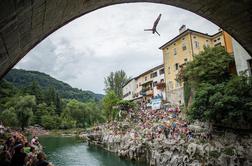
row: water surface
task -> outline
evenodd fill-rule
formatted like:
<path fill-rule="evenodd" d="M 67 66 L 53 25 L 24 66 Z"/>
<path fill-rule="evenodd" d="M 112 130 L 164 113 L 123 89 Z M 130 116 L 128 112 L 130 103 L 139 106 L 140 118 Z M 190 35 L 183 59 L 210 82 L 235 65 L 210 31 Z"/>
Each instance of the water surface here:
<path fill-rule="evenodd" d="M 134 162 L 127 160 L 123 160 L 118 157 L 114 154 L 93 146 L 89 146 L 85 143 L 83 143 L 72 137 L 59 137 L 48 136 L 44 137 L 40 137 L 40 141 L 42 144 L 44 148 L 45 153 L 47 154 L 48 160 L 54 164 L 56 166 L 144 166 L 147 164 Z"/>

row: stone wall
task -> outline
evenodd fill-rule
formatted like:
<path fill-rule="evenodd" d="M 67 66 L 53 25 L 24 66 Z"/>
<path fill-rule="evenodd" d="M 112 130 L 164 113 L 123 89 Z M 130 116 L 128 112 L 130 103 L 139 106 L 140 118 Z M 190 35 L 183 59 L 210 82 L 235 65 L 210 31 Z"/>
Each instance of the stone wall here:
<path fill-rule="evenodd" d="M 183 138 L 179 141 L 163 140 L 165 141 L 156 140 L 152 141 L 140 140 L 130 141 L 129 135 L 119 136 L 101 132 L 100 134 L 86 135 L 89 144 L 97 145 L 109 151 L 116 153 L 119 157 L 132 160 L 139 161 L 143 161 L 147 162 L 151 166 L 177 166 L 181 165 L 196 166 L 250 166 L 252 163 L 252 135 L 243 136 L 239 136 L 229 132 L 224 133 L 224 135 L 214 135 L 212 141 L 203 141 L 197 138 L 187 143 Z M 192 126 L 200 133 L 199 126 Z"/>
<path fill-rule="evenodd" d="M 184 91 L 183 87 L 181 87 L 176 89 L 170 90 L 167 92 L 167 101 L 168 101 L 172 104 L 179 105 L 184 104 Z"/>

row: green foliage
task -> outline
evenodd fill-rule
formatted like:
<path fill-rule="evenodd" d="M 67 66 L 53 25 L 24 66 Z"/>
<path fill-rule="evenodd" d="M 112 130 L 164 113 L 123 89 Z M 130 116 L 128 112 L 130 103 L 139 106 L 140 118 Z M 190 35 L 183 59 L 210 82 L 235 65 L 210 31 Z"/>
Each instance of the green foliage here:
<path fill-rule="evenodd" d="M 187 82 L 189 81 L 185 81 L 184 84 L 184 99 L 186 109 L 188 106 L 191 95 L 191 88 L 189 83 Z"/>
<path fill-rule="evenodd" d="M 188 113 L 189 119 L 198 119 L 204 121 L 209 121 L 219 125 L 228 126 L 234 128 L 249 128 L 249 126 L 252 126 L 252 81 L 251 77 L 243 76 L 233 76 L 228 72 L 228 68 L 229 64 L 233 62 L 232 58 L 226 53 L 225 53 L 223 48 L 218 47 L 216 48 L 206 48 L 205 51 L 196 56 L 194 61 L 190 62 L 186 67 L 184 71 L 183 76 L 184 80 L 188 83 L 195 89 L 195 93 L 192 104 Z"/>
<path fill-rule="evenodd" d="M 39 124 L 43 126 L 44 126 L 41 118 L 43 117 L 41 116 L 47 115 L 54 116 L 55 108 L 53 105 L 48 106 L 46 103 L 42 103 L 37 105 L 35 110 L 34 111 L 34 115 L 32 121 L 33 124 Z"/>
<path fill-rule="evenodd" d="M 102 99 L 103 95 L 99 94 L 96 94 L 90 91 L 85 91 L 75 88 L 73 88 L 69 85 L 61 81 L 55 79 L 48 75 L 47 74 L 35 71 L 29 71 L 18 69 L 13 69 L 9 71 L 9 73 L 3 78 L 6 80 L 11 83 L 18 88 L 19 88 L 23 89 L 32 87 L 35 82 L 35 88 L 39 87 L 40 91 L 44 91 L 48 90 L 48 87 L 54 88 L 55 92 L 59 94 L 62 98 L 71 99 L 75 99 L 79 101 L 85 102 L 90 101 L 98 101 Z M 37 97 L 39 97 L 32 93 L 27 91 L 26 92 L 28 93 L 36 96 Z"/>
<path fill-rule="evenodd" d="M 18 121 L 21 126 L 22 130 L 24 130 L 24 127 L 28 126 L 33 115 L 33 111 L 32 110 L 34 107 L 36 103 L 35 102 L 35 97 L 33 96 L 28 95 L 26 96 L 21 96 L 16 99 L 16 105 L 13 107 L 15 108 Z"/>
<path fill-rule="evenodd" d="M 48 129 L 59 129 L 57 128 L 66 129 L 76 127 L 88 127 L 93 125 L 96 123 L 100 123 L 105 121 L 102 110 L 102 105 L 97 101 L 101 98 L 94 96 L 92 92 L 85 98 L 83 98 L 83 91 L 77 90 L 62 82 L 58 81 L 43 73 L 13 69 L 6 77 L 9 81 L 4 80 L 0 81 L 0 120 L 7 126 L 21 126 L 23 130 L 28 124 L 38 124 Z M 77 97 L 77 100 L 61 99 L 62 91 L 77 91 L 82 97 Z M 87 102 L 79 102 L 82 100 Z"/>
<path fill-rule="evenodd" d="M 109 76 L 106 77 L 104 83 L 105 81 L 105 86 L 106 88 L 105 89 L 107 94 L 109 91 L 114 91 L 116 95 L 120 98 L 124 97 L 123 96 L 122 87 L 123 89 L 123 87 L 130 78 L 128 78 L 126 74 L 123 70 L 118 70 L 120 71 L 112 72 L 111 72 Z"/>
<path fill-rule="evenodd" d="M 103 106 L 105 115 L 108 120 L 113 120 L 115 119 L 117 115 L 119 110 L 116 108 L 115 107 L 119 101 L 120 100 L 114 91 L 108 91 L 106 95 L 104 96 L 103 101 Z"/>
<path fill-rule="evenodd" d="M 121 100 L 117 102 L 118 107 L 119 105 L 120 110 L 124 110 L 128 111 L 130 109 L 134 109 L 132 110 L 136 109 L 137 105 L 135 102 L 126 100 Z"/>
<path fill-rule="evenodd" d="M 46 129 L 57 129 L 59 127 L 60 123 L 60 119 L 56 116 L 47 115 L 43 115 L 41 118 L 41 122 Z"/>
<path fill-rule="evenodd" d="M 189 80 L 191 86 L 196 87 L 201 83 L 204 83 L 217 84 L 227 80 L 230 78 L 230 73 L 228 72 L 229 68 L 229 65 L 234 62 L 234 58 L 226 52 L 224 48 L 222 47 L 217 47 L 209 48 L 211 47 L 207 47 L 203 49 L 205 50 L 194 56 L 194 60 L 188 63 L 183 71 L 182 78 L 184 81 Z"/>
<path fill-rule="evenodd" d="M 223 152 L 224 152 L 224 154 L 231 156 L 232 156 L 236 153 L 234 153 L 234 148 L 225 148 Z"/>
<path fill-rule="evenodd" d="M 8 108 L 10 109 L 7 109 L 0 113 L 0 121 L 4 124 L 8 126 L 14 127 L 17 126 L 17 117 L 15 111 L 16 110 L 12 107 Z"/>
<path fill-rule="evenodd" d="M 222 154 L 216 150 L 213 151 L 210 151 L 209 153 L 210 157 L 215 158 L 217 158 Z"/>

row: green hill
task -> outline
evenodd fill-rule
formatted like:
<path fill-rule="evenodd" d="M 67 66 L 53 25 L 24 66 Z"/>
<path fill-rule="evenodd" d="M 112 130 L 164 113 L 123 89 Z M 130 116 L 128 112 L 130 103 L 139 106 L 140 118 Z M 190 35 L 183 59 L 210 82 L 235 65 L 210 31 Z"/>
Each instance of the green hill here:
<path fill-rule="evenodd" d="M 38 84 L 41 89 L 46 90 L 50 87 L 53 87 L 58 94 L 59 94 L 61 98 L 71 99 L 75 99 L 79 101 L 85 102 L 86 101 L 97 101 L 102 99 L 103 95 L 101 94 L 96 94 L 91 91 L 84 91 L 80 89 L 74 88 L 67 84 L 54 78 L 47 74 L 36 71 L 28 71 L 20 69 L 13 69 L 9 71 L 9 73 L 3 78 L 7 81 L 16 87 L 16 88 L 23 89 L 29 86 L 31 86 L 34 81 Z"/>

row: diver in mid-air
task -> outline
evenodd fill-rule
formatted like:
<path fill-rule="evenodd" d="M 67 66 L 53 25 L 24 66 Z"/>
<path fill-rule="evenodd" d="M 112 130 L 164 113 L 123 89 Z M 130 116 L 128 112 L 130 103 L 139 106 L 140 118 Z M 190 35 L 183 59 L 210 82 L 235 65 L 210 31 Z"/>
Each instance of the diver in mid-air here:
<path fill-rule="evenodd" d="M 157 32 L 156 28 L 160 20 L 161 16 L 161 15 L 160 13 L 157 19 L 156 19 L 153 25 L 152 29 L 144 29 L 144 31 L 152 31 L 153 34 L 156 33 L 160 36 L 161 35 Z"/>

